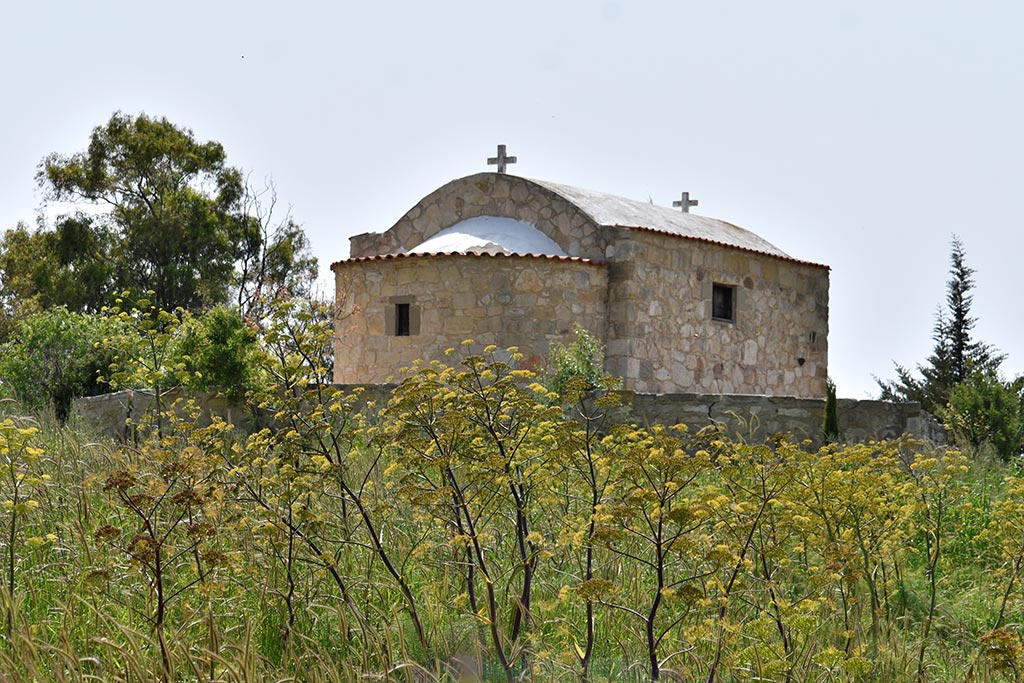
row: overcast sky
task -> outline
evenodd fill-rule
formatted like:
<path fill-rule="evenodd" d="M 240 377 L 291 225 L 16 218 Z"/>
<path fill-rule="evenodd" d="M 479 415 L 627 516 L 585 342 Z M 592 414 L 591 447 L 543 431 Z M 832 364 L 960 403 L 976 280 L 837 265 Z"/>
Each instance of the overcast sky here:
<path fill-rule="evenodd" d="M 975 276 L 976 335 L 1010 355 L 1003 368 L 1007 375 L 1024 374 L 1024 311 L 1019 298 L 1024 240 L 1019 203 L 1024 177 L 1024 4 L 1018 0 L 646 2 L 642 0 L 363 2 L 24 2 L 5 5 L 0 37 L 0 229 L 34 221 L 41 200 L 33 175 L 45 154 L 83 151 L 91 130 L 117 110 L 165 117 L 225 146 L 231 163 L 275 182 L 280 199 L 304 226 L 323 269 L 347 256 L 349 235 L 387 229 L 422 197 L 451 179 L 483 170 L 500 142 L 520 161 L 509 172 L 668 205 L 685 190 L 701 202 L 694 212 L 730 221 L 758 233 L 794 257 L 831 265 L 830 372 L 844 397 L 876 396 L 872 375 L 892 377 L 894 361 L 913 366 L 929 354 L 935 311 L 944 300 L 951 235 L 960 235 Z"/>

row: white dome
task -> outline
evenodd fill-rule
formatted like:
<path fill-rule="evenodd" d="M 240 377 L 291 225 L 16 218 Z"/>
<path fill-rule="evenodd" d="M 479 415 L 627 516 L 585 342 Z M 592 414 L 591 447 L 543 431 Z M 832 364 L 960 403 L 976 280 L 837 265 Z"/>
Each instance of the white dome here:
<path fill-rule="evenodd" d="M 409 250 L 409 253 L 486 253 L 525 254 L 563 256 L 568 256 L 553 240 L 529 223 L 506 217 L 482 216 L 464 220 L 437 233 L 417 246 Z"/>

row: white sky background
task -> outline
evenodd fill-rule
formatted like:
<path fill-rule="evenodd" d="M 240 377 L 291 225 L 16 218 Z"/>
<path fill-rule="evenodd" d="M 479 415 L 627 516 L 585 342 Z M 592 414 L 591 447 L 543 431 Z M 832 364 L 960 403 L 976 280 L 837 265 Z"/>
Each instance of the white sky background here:
<path fill-rule="evenodd" d="M 509 172 L 668 205 L 685 189 L 701 203 L 694 211 L 753 230 L 795 257 L 831 265 L 830 371 L 842 396 L 862 398 L 877 394 L 872 375 L 892 377 L 892 360 L 913 366 L 929 354 L 935 310 L 944 302 L 950 236 L 960 234 L 976 276 L 973 313 L 979 320 L 975 335 L 1010 355 L 1003 368 L 1009 376 L 1024 373 L 1024 308 L 1018 298 L 1024 241 L 1019 200 L 1024 182 L 1024 40 L 1024 4 L 1018 0 L 829 2 L 802 0 L 711 2 L 622 0 L 422 2 L 34 2 L 4 3 L 0 32 L 0 229 L 33 220 L 41 199 L 33 175 L 45 154 L 83 151 L 92 128 L 106 122 L 114 110 L 162 116 L 226 147 L 230 163 L 275 181 L 280 200 L 304 226 L 323 268 L 347 256 L 349 235 L 387 229 L 423 196 L 452 178 L 483 171 L 499 142 L 520 160 Z"/>

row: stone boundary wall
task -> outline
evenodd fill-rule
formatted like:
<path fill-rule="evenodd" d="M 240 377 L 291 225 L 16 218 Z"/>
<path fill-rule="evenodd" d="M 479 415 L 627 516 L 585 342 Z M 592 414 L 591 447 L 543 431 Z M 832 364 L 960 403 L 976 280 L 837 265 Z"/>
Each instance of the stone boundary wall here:
<path fill-rule="evenodd" d="M 823 420 L 824 400 L 755 396 L 717 396 L 694 394 L 635 394 L 623 391 L 624 403 L 632 407 L 625 419 L 646 424 L 685 424 L 695 430 L 714 423 L 724 425 L 732 435 L 760 440 L 778 433 L 788 433 L 799 439 L 806 438 L 818 441 Z M 839 399 L 838 414 L 842 441 L 851 442 L 892 439 L 907 433 L 937 444 L 946 443 L 943 427 L 917 403 L 893 403 L 870 400 Z M 131 434 L 125 423 L 128 418 L 136 419 L 155 404 L 152 392 L 123 391 L 101 396 L 76 399 L 73 404 L 72 417 L 81 425 L 91 428 L 98 434 L 124 440 Z M 265 424 L 242 405 L 211 393 L 195 398 L 205 413 L 220 415 L 243 431 L 253 431 Z M 371 401 L 381 407 L 387 400 L 394 385 L 337 385 L 344 391 L 361 386 L 364 390 L 362 401 Z M 181 395 L 175 392 L 166 394 L 168 405 Z"/>
<path fill-rule="evenodd" d="M 797 438 L 806 438 L 819 442 L 824 415 L 824 399 L 732 395 L 720 396 L 693 394 L 633 394 L 632 399 L 632 419 L 653 424 L 685 424 L 693 430 L 712 424 L 723 424 L 731 434 L 762 439 L 777 433 L 788 433 Z M 872 440 L 893 439 L 905 434 L 911 434 L 936 444 L 945 443 L 945 432 L 940 423 L 916 403 L 894 403 L 872 400 L 839 399 L 837 406 L 841 441 L 864 442 Z"/>
<path fill-rule="evenodd" d="M 129 421 L 136 424 L 145 413 L 156 408 L 156 396 L 152 390 L 124 390 L 98 396 L 80 398 L 73 400 L 70 419 L 73 423 L 91 430 L 97 435 L 127 441 L 133 435 L 133 428 Z M 253 432 L 263 426 L 243 404 L 212 393 L 201 393 L 191 396 L 202 410 L 203 418 L 200 423 L 209 424 L 209 417 L 216 415 L 233 424 L 242 432 Z M 188 398 L 182 390 L 172 389 L 161 394 L 161 401 L 166 410 L 179 399 Z"/>

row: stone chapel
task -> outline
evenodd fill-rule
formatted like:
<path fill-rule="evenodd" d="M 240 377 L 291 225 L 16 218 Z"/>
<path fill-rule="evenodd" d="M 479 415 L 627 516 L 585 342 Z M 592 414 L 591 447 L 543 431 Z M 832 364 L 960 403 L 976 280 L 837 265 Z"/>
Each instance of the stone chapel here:
<path fill-rule="evenodd" d="M 606 344 L 606 371 L 623 379 L 623 389 L 648 394 L 680 393 L 820 397 L 826 394 L 829 267 L 794 258 L 757 235 L 724 221 L 689 213 L 688 195 L 674 209 L 560 184 L 507 175 L 501 163 L 498 172 L 480 173 L 451 181 L 423 198 L 387 231 L 352 236 L 350 258 L 333 264 L 340 310 L 357 311 L 336 323 L 335 382 L 343 384 L 380 384 L 417 359 L 444 358 L 444 351 L 471 337 L 478 345 L 517 346 L 531 367 L 545 359 L 552 342 L 570 343 L 576 322 Z"/>

